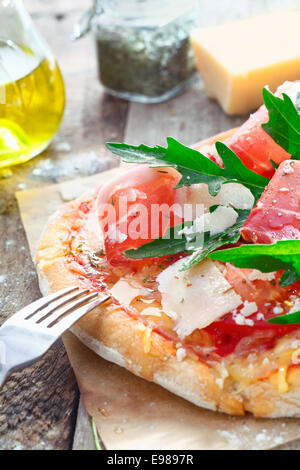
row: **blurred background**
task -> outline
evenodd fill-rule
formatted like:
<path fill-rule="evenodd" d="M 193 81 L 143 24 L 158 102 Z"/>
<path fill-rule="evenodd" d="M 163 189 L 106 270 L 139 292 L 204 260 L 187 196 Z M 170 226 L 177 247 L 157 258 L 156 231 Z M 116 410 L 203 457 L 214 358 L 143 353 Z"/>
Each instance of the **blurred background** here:
<path fill-rule="evenodd" d="M 66 0 L 62 2 L 54 0 L 50 3 L 42 0 L 25 0 L 24 5 L 31 16 L 38 32 L 45 39 L 58 62 L 65 83 L 66 97 L 66 106 L 61 126 L 49 149 L 44 152 L 42 158 L 38 158 L 19 169 L 15 166 L 14 171 L 16 177 L 20 174 L 33 180 L 45 179 L 52 182 L 91 174 L 109 168 L 117 162 L 111 158 L 105 147 L 105 141 L 119 140 L 123 137 L 127 116 L 130 120 L 129 103 L 125 100 L 115 99 L 107 95 L 98 78 L 98 65 L 95 34 L 89 33 L 77 41 L 71 41 L 75 26 L 93 3 L 80 0 Z M 264 12 L 272 12 L 279 8 L 298 6 L 298 0 L 242 0 L 238 2 L 231 0 L 199 0 L 197 16 L 193 18 L 196 27 L 207 27 L 228 22 L 232 20 L 244 18 Z M 206 103 L 205 115 L 213 113 L 210 126 L 208 118 L 198 123 L 197 129 L 193 130 L 190 122 L 191 131 L 183 135 L 183 143 L 190 144 L 213 133 L 242 123 L 243 118 L 228 118 L 214 114 L 216 103 Z M 202 101 L 208 98 L 204 95 L 200 77 L 194 88 L 192 103 L 187 99 L 178 98 L 177 108 L 191 106 L 189 113 L 191 121 L 201 119 Z M 172 114 L 170 114 L 170 129 L 163 124 L 163 115 L 174 106 L 174 100 L 156 107 L 156 113 L 161 110 L 162 120 L 160 126 L 167 134 L 169 130 L 174 137 L 179 137 L 176 123 L 172 128 Z M 153 135 L 149 135 L 149 128 L 145 134 L 145 142 L 153 145 L 161 142 L 161 137 L 153 129 Z M 143 125 L 133 137 L 135 142 L 143 142 Z M 152 108 L 134 104 L 135 111 L 150 113 Z M 114 75 L 121 74 L 122 68 L 115 68 Z M 6 177 L 10 176 L 10 171 L 6 170 L 0 174 Z M 18 189 L 23 189 L 22 184 L 27 184 L 20 180 Z M 101 3 L 123 3 L 105 0 Z M 87 18 L 85 17 L 81 23 L 85 26 Z M 59 100 L 58 94 L 63 92 L 58 90 L 55 96 Z M 112 49 L 105 52 L 109 57 Z M 60 117 L 54 125 L 59 125 Z M 64 154 L 63 162 L 59 157 Z M 123 2 L 124 6 L 132 2 Z M 106 68 L 113 65 L 111 61 Z"/>

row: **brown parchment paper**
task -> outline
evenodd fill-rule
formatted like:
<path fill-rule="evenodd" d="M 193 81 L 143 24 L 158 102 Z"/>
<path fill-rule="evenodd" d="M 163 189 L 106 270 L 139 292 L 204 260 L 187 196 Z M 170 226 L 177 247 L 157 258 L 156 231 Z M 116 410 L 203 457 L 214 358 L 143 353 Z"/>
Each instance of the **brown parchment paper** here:
<path fill-rule="evenodd" d="M 89 414 L 94 417 L 99 433 L 107 449 L 115 450 L 128 449 L 172 450 L 253 449 L 269 449 L 300 438 L 300 419 L 256 419 L 250 416 L 242 417 L 233 417 L 199 408 L 165 390 L 161 387 L 134 376 L 126 370 L 99 357 L 80 342 L 75 336 L 68 332 L 64 336 L 64 343 L 79 385 L 84 404 Z M 49 216 L 65 201 L 79 196 L 83 191 L 92 189 L 124 169 L 118 168 L 90 177 L 32 190 L 24 191 L 16 193 L 23 222 L 32 254 L 34 256 L 38 241 Z"/>

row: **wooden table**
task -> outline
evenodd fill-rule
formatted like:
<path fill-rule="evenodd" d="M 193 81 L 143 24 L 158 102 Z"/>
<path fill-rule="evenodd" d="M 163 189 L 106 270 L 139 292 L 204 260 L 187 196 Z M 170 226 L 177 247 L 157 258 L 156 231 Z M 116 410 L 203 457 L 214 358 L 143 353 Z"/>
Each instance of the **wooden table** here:
<path fill-rule="evenodd" d="M 13 168 L 11 177 L 0 180 L 0 323 L 16 311 L 40 296 L 36 273 L 30 255 L 15 197 L 15 191 L 37 187 L 99 172 L 117 165 L 118 161 L 105 149 L 105 141 L 127 141 L 131 143 L 164 144 L 165 137 L 170 135 L 188 144 L 240 124 L 244 117 L 229 118 L 222 113 L 217 104 L 206 98 L 201 81 L 192 86 L 186 93 L 166 103 L 155 105 L 130 104 L 105 94 L 98 81 L 93 41 L 89 36 L 75 43 L 70 42 L 72 27 L 88 4 L 82 0 L 51 0 L 25 0 L 25 4 L 43 35 L 51 46 L 57 57 L 65 80 L 67 95 L 67 104 L 64 119 L 59 132 L 48 149 L 29 163 Z M 92 448 L 89 423 L 80 402 L 77 385 L 61 342 L 57 342 L 44 359 L 25 371 L 14 374 L 0 393 L 0 449 L 53 449 Z M 228 18 L 242 17 L 266 7 L 270 9 L 282 0 L 243 0 L 239 2 L 228 0 L 203 0 L 199 25 L 213 24 Z"/>

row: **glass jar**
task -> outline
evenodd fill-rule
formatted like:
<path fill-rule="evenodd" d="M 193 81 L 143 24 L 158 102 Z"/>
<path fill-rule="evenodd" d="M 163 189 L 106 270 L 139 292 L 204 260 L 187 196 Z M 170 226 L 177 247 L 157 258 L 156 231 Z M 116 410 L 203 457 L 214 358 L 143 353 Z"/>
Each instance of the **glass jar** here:
<path fill-rule="evenodd" d="M 157 103 L 171 98 L 187 87 L 195 77 L 195 67 L 194 58 L 189 39 L 189 32 L 194 27 L 198 10 L 198 0 L 98 0 L 94 5 L 92 15 L 88 17 L 95 37 L 100 80 L 108 93 L 129 100 L 147 103 Z"/>
<path fill-rule="evenodd" d="M 62 76 L 53 55 L 43 40 L 38 34 L 30 17 L 26 11 L 21 0 L 0 0 L 0 168 L 27 161 L 44 150 L 52 139 L 58 128 L 63 115 L 65 99 L 65 94 Z"/>

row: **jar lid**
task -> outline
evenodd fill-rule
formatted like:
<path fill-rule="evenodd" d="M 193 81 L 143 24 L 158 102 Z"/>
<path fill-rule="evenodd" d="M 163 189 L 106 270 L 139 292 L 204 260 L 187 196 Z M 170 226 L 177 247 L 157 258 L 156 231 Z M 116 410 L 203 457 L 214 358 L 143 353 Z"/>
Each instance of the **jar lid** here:
<path fill-rule="evenodd" d="M 114 23 L 129 23 L 133 26 L 161 26 L 168 23 L 185 14 L 197 7 L 199 0 L 126 0 L 126 2 L 123 0 L 94 0 L 92 7 L 84 14 L 80 20 L 74 27 L 72 39 L 78 39 L 88 33 L 103 13 L 109 16 Z"/>
<path fill-rule="evenodd" d="M 76 40 L 79 39 L 84 36 L 90 31 L 95 19 L 103 13 L 103 9 L 100 0 L 94 0 L 94 2 L 92 6 L 86 11 L 77 23 L 73 26 L 72 40 Z"/>
<path fill-rule="evenodd" d="M 184 14 L 196 6 L 199 0 L 128 0 L 108 0 L 99 0 L 105 13 L 115 20 L 121 20 L 139 24 L 152 24 L 158 22 L 166 23 Z"/>

